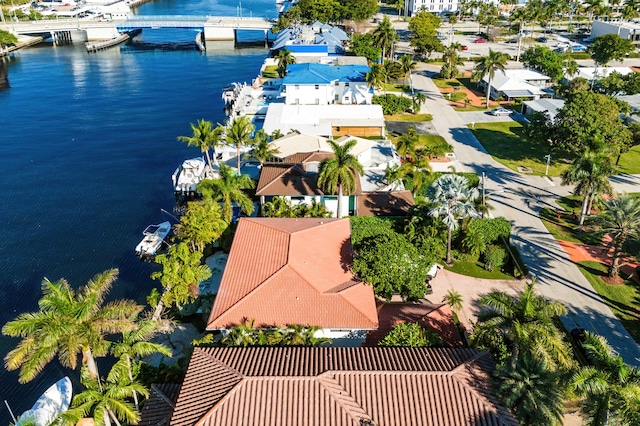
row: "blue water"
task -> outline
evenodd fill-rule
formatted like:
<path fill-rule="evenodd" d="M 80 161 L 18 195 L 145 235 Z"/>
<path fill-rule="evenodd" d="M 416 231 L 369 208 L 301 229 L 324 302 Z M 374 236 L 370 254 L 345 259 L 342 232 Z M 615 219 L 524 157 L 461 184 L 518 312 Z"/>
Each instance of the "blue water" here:
<path fill-rule="evenodd" d="M 120 276 L 112 292 L 113 297 L 133 298 L 142 303 L 155 283 L 149 277 L 155 266 L 138 261 L 133 251 L 146 225 L 167 220 L 161 209 L 171 210 L 174 202 L 170 178 L 172 172 L 183 159 L 200 155 L 198 150 L 176 141 L 177 136 L 190 134 L 190 123 L 202 118 L 215 122 L 224 121 L 221 88 L 233 81 L 252 81 L 269 51 L 259 45 L 234 49 L 233 43 L 211 43 L 207 52 L 202 54 L 193 48 L 194 30 L 145 30 L 132 44 L 89 55 L 82 45 L 52 47 L 46 44 L 23 50 L 0 65 L 0 262 L 0 326 L 20 313 L 36 310 L 43 276 L 55 281 L 63 276 L 75 287 L 85 284 L 94 274 L 113 267 L 119 268 Z M 33 381 L 25 385 L 18 385 L 16 373 L 0 369 L 0 399 L 8 401 L 16 414 L 28 409 L 48 386 L 68 372 L 54 361 Z M 237 15 L 239 5 L 229 2 L 156 0 L 137 9 L 137 14 Z M 273 0 L 244 0 L 242 16 L 276 16 L 276 9 Z M 0 357 L 4 357 L 18 340 L 0 337 Z M 0 401 L 0 424 L 8 424 L 10 418 L 4 404 Z M 262 40 L 262 33 L 246 33 L 241 40 Z"/>

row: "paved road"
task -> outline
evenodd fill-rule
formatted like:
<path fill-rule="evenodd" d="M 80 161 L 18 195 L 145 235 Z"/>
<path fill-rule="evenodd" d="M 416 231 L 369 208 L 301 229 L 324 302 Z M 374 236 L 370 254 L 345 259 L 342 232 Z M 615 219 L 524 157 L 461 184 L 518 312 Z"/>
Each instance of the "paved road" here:
<path fill-rule="evenodd" d="M 491 158 L 466 125 L 462 114 L 456 113 L 441 95 L 433 82 L 428 78 L 426 69 L 423 65 L 413 76 L 414 87 L 424 92 L 428 100 L 422 108 L 433 115 L 433 126 L 455 149 L 456 156 L 462 170 L 480 174 L 485 171 L 487 178 L 486 186 L 488 192 L 496 191 L 491 197 L 495 215 L 505 217 L 513 223 L 513 235 L 512 240 L 532 273 L 537 277 L 538 289 L 544 296 L 563 303 L 570 312 L 562 320 L 568 329 L 581 327 L 603 335 L 628 364 L 640 366 L 640 348 L 630 336 L 612 312 L 540 221 L 538 213 L 543 206 L 554 206 L 559 193 L 568 192 L 566 187 L 559 187 L 543 177 L 521 175 L 503 166 Z M 632 185 L 640 182 L 640 177 L 631 176 L 626 178 L 622 177 L 620 184 Z"/>

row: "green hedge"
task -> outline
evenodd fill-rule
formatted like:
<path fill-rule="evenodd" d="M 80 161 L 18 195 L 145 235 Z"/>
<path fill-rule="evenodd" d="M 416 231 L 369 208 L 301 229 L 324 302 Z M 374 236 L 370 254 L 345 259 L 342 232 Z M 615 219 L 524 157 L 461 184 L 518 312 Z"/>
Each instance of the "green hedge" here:
<path fill-rule="evenodd" d="M 379 96 L 373 96 L 372 101 L 373 104 L 378 104 L 382 106 L 384 116 L 385 115 L 391 115 L 411 111 L 413 107 L 413 103 L 410 98 L 398 96 L 390 94 L 386 94 Z"/>

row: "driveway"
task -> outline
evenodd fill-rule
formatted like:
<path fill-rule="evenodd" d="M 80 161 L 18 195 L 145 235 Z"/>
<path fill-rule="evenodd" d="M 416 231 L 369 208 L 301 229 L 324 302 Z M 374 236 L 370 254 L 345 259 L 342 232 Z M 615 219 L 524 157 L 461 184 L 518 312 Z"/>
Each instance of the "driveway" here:
<path fill-rule="evenodd" d="M 537 278 L 537 288 L 544 297 L 562 302 L 570 313 L 561 319 L 568 329 L 580 327 L 603 335 L 617 352 L 631 365 L 640 366 L 640 349 L 633 339 L 558 243 L 548 232 L 539 218 L 540 208 L 547 206 L 556 207 L 557 192 L 566 192 L 566 188 L 559 188 L 541 177 L 521 175 L 501 165 L 490 156 L 468 128 L 461 113 L 456 113 L 438 91 L 435 85 L 426 75 L 426 70 L 422 68 L 414 73 L 414 87 L 426 95 L 427 100 L 423 108 L 434 116 L 433 126 L 454 148 L 462 170 L 481 174 L 484 170 L 487 176 L 486 185 L 488 191 L 500 191 L 491 196 L 494 216 L 503 216 L 512 222 L 513 229 L 512 242 L 518 249 L 531 274 Z"/>
<path fill-rule="evenodd" d="M 458 112 L 458 114 L 462 120 L 464 124 L 478 123 L 485 122 L 504 122 L 519 121 L 523 119 L 522 115 L 514 112 L 510 115 L 506 115 L 494 116 L 488 112 L 482 111 L 475 111 L 473 112 Z"/>

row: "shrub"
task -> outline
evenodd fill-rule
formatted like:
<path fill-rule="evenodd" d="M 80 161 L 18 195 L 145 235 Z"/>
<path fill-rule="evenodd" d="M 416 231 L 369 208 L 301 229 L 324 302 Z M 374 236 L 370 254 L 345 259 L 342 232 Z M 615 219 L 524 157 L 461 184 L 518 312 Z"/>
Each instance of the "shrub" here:
<path fill-rule="evenodd" d="M 444 347 L 444 342 L 440 336 L 433 331 L 423 328 L 419 323 L 401 323 L 393 328 L 378 345 L 380 346 L 395 347 Z"/>
<path fill-rule="evenodd" d="M 467 230 L 467 235 L 474 234 L 475 238 L 480 238 L 485 245 L 494 243 L 501 237 L 508 241 L 511 233 L 511 223 L 503 217 L 489 219 L 489 218 L 475 220 L 470 223 Z"/>
<path fill-rule="evenodd" d="M 485 270 L 492 271 L 496 269 L 501 269 L 505 264 L 507 260 L 507 251 L 502 246 L 498 245 L 490 245 L 487 249 L 485 256 Z"/>
<path fill-rule="evenodd" d="M 349 218 L 351 227 L 351 242 L 355 250 L 357 250 L 360 244 L 365 238 L 393 233 L 402 229 L 402 219 L 396 218 L 353 216 Z"/>
<path fill-rule="evenodd" d="M 391 115 L 411 111 L 413 106 L 413 102 L 410 98 L 402 97 L 390 94 L 386 94 L 379 96 L 373 96 L 372 103 L 381 105 L 383 110 L 383 115 Z"/>

